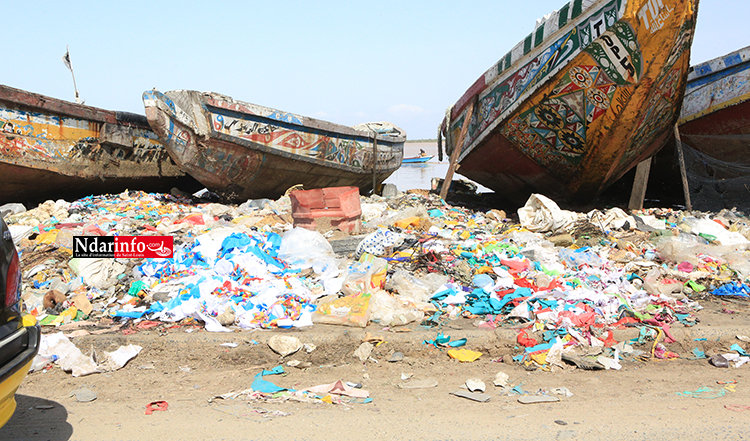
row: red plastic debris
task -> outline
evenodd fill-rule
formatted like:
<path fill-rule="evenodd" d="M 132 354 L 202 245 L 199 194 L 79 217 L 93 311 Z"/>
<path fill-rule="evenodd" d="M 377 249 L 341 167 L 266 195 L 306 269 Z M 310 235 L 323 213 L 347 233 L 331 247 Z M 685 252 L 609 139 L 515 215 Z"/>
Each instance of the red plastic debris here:
<path fill-rule="evenodd" d="M 177 223 L 175 224 L 184 223 L 188 223 L 194 225 L 204 225 L 203 215 L 200 213 L 196 213 L 189 215 L 182 219 L 174 223 Z"/>
<path fill-rule="evenodd" d="M 87 226 L 83 228 L 83 235 L 88 235 L 105 236 L 108 234 L 107 233 L 97 226 L 92 224 Z"/>
<path fill-rule="evenodd" d="M 607 347 L 611 347 L 617 344 L 618 342 L 614 339 L 612 331 L 607 331 L 607 337 L 604 341 L 604 346 Z"/>
<path fill-rule="evenodd" d="M 538 344 L 537 340 L 533 338 L 528 336 L 527 331 L 528 330 L 523 330 L 518 334 L 517 339 L 517 341 L 519 345 L 526 347 L 532 347 L 537 345 Z"/>
<path fill-rule="evenodd" d="M 150 415 L 155 411 L 164 411 L 168 410 L 168 403 L 165 401 L 156 401 L 149 403 L 146 407 L 145 415 Z"/>
<path fill-rule="evenodd" d="M 139 329 L 149 329 L 157 326 L 161 324 L 160 322 L 147 320 L 145 321 L 140 322 L 135 326 Z"/>

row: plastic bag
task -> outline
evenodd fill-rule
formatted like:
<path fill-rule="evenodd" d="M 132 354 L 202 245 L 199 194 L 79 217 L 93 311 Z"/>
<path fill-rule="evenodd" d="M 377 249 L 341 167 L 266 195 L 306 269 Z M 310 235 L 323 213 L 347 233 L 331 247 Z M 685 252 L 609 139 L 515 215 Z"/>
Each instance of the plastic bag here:
<path fill-rule="evenodd" d="M 414 217 L 425 219 L 429 218 L 427 211 L 424 207 L 411 207 L 395 213 L 388 214 L 372 219 L 367 222 L 366 226 L 370 228 L 375 228 L 381 226 L 386 227 L 394 225 L 395 222 L 409 218 Z"/>
<path fill-rule="evenodd" d="M 604 261 L 597 253 L 590 249 L 582 249 L 574 250 L 567 248 L 560 248 L 559 253 L 560 259 L 568 264 L 569 267 L 577 268 L 582 265 L 586 265 L 594 267 L 601 267 L 604 263 Z"/>
<path fill-rule="evenodd" d="M 705 239 L 697 236 L 686 234 L 681 234 L 677 236 L 660 236 L 657 242 L 656 249 L 662 259 L 671 261 L 677 263 L 688 262 L 695 266 L 699 264 L 698 254 L 706 254 L 716 258 L 720 255 L 716 253 L 717 247 L 708 245 Z"/>
<path fill-rule="evenodd" d="M 733 270 L 737 272 L 741 280 L 747 280 L 750 276 L 750 253 L 747 251 L 732 251 L 722 255 L 722 259 L 724 259 L 729 267 Z"/>
<path fill-rule="evenodd" d="M 89 375 L 100 371 L 92 356 L 85 356 L 61 331 L 55 334 L 44 335 L 40 343 L 39 355 L 51 357 L 53 355 L 57 357 L 55 363 L 61 367 L 66 372 L 71 372 L 74 377 Z"/>
<path fill-rule="evenodd" d="M 708 219 L 701 219 L 692 217 L 684 218 L 684 223 L 688 225 L 691 229 L 693 234 L 697 235 L 710 236 L 714 238 L 716 242 L 726 246 L 742 246 L 746 248 L 750 243 L 741 233 L 729 231 L 720 224 Z"/>
<path fill-rule="evenodd" d="M 659 285 L 658 281 L 661 276 L 661 272 L 659 268 L 652 268 L 646 275 L 643 280 L 643 287 L 646 292 L 650 294 L 658 297 L 661 293 L 659 289 Z"/>
<path fill-rule="evenodd" d="M 528 230 L 535 232 L 542 232 L 555 231 L 567 228 L 576 220 L 577 214 L 573 212 L 560 209 L 558 205 L 553 201 L 545 196 L 538 194 L 532 194 L 524 206 L 518 209 L 518 214 L 521 225 Z"/>
<path fill-rule="evenodd" d="M 411 274 L 403 270 L 400 269 L 395 271 L 386 284 L 387 289 L 396 292 L 403 297 L 413 299 L 420 302 L 429 302 L 431 296 L 433 292 L 429 286 Z"/>
<path fill-rule="evenodd" d="M 395 326 L 404 325 L 416 321 L 421 321 L 424 317 L 424 313 L 418 309 L 415 305 L 410 305 L 382 290 L 377 290 L 371 295 L 370 306 L 370 320 L 376 321 L 383 326 Z"/>
<path fill-rule="evenodd" d="M 442 286 L 450 281 L 450 277 L 446 275 L 437 273 L 430 273 L 418 278 L 430 288 L 431 295 L 435 293 Z"/>
<path fill-rule="evenodd" d="M 590 222 L 598 226 L 604 230 L 617 229 L 621 229 L 626 226 L 635 227 L 636 223 L 634 217 L 629 215 L 620 208 L 614 207 L 603 213 L 598 210 L 593 210 L 587 213 Z"/>
<path fill-rule="evenodd" d="M 668 296 L 677 299 L 681 299 L 685 297 L 682 295 L 683 283 L 663 283 L 659 280 L 662 274 L 661 268 L 657 267 L 650 270 L 643 279 L 643 287 L 646 292 L 654 296 Z"/>
<path fill-rule="evenodd" d="M 385 280 L 387 272 L 387 261 L 368 254 L 363 254 L 359 260 L 351 265 L 342 285 L 342 292 L 346 295 L 355 295 L 365 291 L 371 293 L 376 289 L 382 289 L 385 285 Z"/>
<path fill-rule="evenodd" d="M 554 249 L 554 244 L 548 240 L 541 234 L 528 231 L 512 231 L 507 233 L 507 237 L 512 240 L 516 244 L 525 247 L 538 246 L 550 248 Z"/>
<path fill-rule="evenodd" d="M 417 302 L 429 303 L 432 296 L 439 288 L 450 280 L 449 276 L 436 273 L 431 273 L 419 278 L 408 272 L 400 269 L 395 271 L 386 284 L 386 288 L 390 291 L 395 291 L 402 297 L 410 299 Z"/>
<path fill-rule="evenodd" d="M 388 210 L 388 206 L 385 202 L 377 203 L 364 203 L 364 202 L 360 204 L 362 213 L 361 215 L 361 219 L 363 223 L 367 223 L 376 218 L 380 216 Z"/>
<path fill-rule="evenodd" d="M 287 232 L 283 235 L 279 251 L 278 257 L 283 260 L 296 267 L 307 268 L 311 267 L 320 268 L 324 268 L 329 265 L 335 265 L 336 256 L 328 240 L 319 232 L 297 227 Z"/>
<path fill-rule="evenodd" d="M 77 275 L 82 277 L 86 285 L 100 289 L 105 290 L 115 285 L 118 281 L 116 277 L 124 272 L 126 268 L 125 265 L 110 258 L 74 258 L 69 261 L 69 266 Z"/>

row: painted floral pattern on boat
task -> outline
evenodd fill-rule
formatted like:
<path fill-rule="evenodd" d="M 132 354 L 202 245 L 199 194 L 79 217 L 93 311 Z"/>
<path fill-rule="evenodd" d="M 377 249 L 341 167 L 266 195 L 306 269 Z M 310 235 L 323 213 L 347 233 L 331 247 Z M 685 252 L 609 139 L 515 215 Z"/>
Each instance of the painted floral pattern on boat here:
<path fill-rule="evenodd" d="M 501 133 L 515 144 L 527 155 L 563 179 L 570 177 L 588 150 L 587 141 L 587 128 L 617 105 L 614 101 L 617 90 L 629 87 L 636 82 L 642 73 L 642 59 L 635 33 L 627 22 L 618 22 L 613 28 L 603 33 L 602 38 L 594 42 L 584 51 L 589 55 L 580 58 L 582 63 L 569 68 L 553 88 L 550 94 L 538 104 L 522 110 L 501 128 Z"/>

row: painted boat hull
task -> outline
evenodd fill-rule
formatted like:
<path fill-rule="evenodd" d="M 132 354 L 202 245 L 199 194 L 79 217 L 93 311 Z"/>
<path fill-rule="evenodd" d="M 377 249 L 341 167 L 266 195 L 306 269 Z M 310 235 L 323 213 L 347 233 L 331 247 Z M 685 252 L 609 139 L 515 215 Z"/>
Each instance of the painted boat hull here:
<path fill-rule="evenodd" d="M 746 165 L 750 165 L 750 98 L 750 46 L 721 57 L 695 66 L 689 76 L 679 123 L 680 133 L 682 141 L 702 153 L 722 161 Z"/>
<path fill-rule="evenodd" d="M 121 192 L 125 190 L 168 191 L 175 186 L 185 190 L 199 190 L 199 184 L 176 166 L 142 115 L 111 111 L 72 103 L 0 85 L 0 183 L 2 187 L 0 202 L 36 202 L 46 199 L 73 198 L 110 192 Z"/>
<path fill-rule="evenodd" d="M 712 211 L 735 208 L 750 212 L 750 46 L 694 66 L 689 75 L 680 118 L 678 122 L 682 144 L 686 175 L 692 207 L 699 210 Z M 673 142 L 658 155 L 667 159 L 653 166 L 649 185 L 659 176 L 672 176 L 671 180 L 681 182 L 679 163 Z M 682 185 L 672 185 L 677 204 L 683 204 L 684 200 Z"/>
<path fill-rule="evenodd" d="M 403 158 L 402 162 L 403 164 L 418 163 L 426 163 L 433 159 L 435 157 L 433 156 L 427 156 L 423 157 L 417 157 Z"/>
<path fill-rule="evenodd" d="M 372 123 L 351 128 L 238 101 L 223 95 L 190 91 L 174 91 L 163 93 L 154 90 L 145 92 L 143 96 L 147 119 L 179 167 L 228 201 L 240 201 L 256 198 L 277 198 L 294 185 L 301 184 L 307 189 L 344 186 L 357 186 L 364 193 L 373 188 L 373 139 L 377 136 L 376 183 L 380 184 L 401 165 L 406 137 L 402 130 L 387 123 Z M 374 130 L 385 131 L 389 134 L 375 134 Z"/>
<path fill-rule="evenodd" d="M 454 106 L 441 126 L 440 136 L 446 135 L 446 152 L 452 152 L 470 105 L 475 107 L 459 157 L 460 173 L 517 203 L 524 203 L 532 193 L 541 193 L 554 199 L 587 204 L 638 163 L 656 153 L 671 136 L 678 117 L 689 66 L 689 55 L 697 10 L 697 0 L 604 0 L 585 2 L 574 0 L 538 23 L 535 31 L 477 80 Z"/>

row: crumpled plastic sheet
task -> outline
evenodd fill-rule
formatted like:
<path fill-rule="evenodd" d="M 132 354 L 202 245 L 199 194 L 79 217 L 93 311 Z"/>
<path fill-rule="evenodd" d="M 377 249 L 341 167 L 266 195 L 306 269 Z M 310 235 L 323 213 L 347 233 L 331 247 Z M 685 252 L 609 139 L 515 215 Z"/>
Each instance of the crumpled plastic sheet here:
<path fill-rule="evenodd" d="M 532 194 L 524 206 L 518 209 L 518 215 L 522 226 L 527 229 L 533 232 L 554 232 L 565 228 L 571 225 L 578 218 L 578 214 L 567 210 L 563 210 L 552 200 L 545 196 L 538 194 Z"/>
<path fill-rule="evenodd" d="M 56 356 L 55 364 L 59 365 L 65 372 L 71 372 L 73 377 L 83 376 L 99 372 L 113 371 L 124 367 L 127 362 L 138 354 L 142 348 L 136 345 L 121 346 L 113 352 L 104 352 L 103 357 L 97 357 L 96 362 L 92 354 L 87 356 L 61 332 L 53 334 L 42 335 L 38 356 L 47 357 Z"/>

